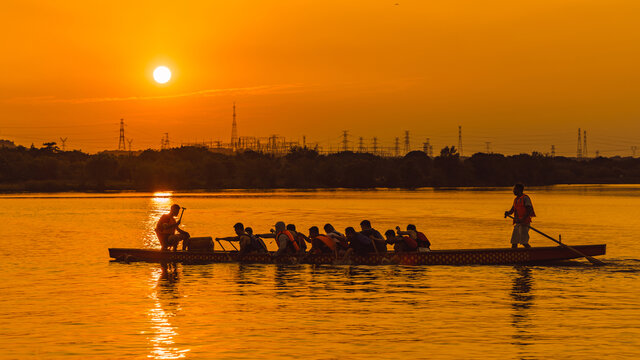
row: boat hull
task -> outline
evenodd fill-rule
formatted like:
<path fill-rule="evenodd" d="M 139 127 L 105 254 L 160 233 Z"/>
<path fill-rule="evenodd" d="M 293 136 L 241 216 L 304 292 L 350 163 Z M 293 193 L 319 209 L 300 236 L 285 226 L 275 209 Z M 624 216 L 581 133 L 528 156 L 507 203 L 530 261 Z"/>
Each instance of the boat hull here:
<path fill-rule="evenodd" d="M 549 247 L 477 249 L 447 250 L 436 250 L 428 252 L 415 252 L 396 254 L 392 252 L 377 254 L 373 253 L 365 255 L 353 255 L 346 259 L 335 259 L 332 254 L 307 254 L 303 257 L 288 255 L 275 257 L 270 254 L 246 254 L 241 259 L 236 251 L 193 252 L 189 251 L 164 251 L 153 249 L 143 249 L 109 248 L 110 257 L 119 261 L 125 262 L 142 261 L 156 263 L 164 263 L 175 262 L 196 264 L 201 263 L 254 263 L 268 264 L 277 263 L 294 264 L 298 263 L 315 264 L 342 264 L 365 265 L 397 264 L 406 265 L 489 265 L 528 264 L 563 261 L 582 257 L 574 252 L 564 247 Z M 572 247 L 586 255 L 593 256 L 604 255 L 606 251 L 606 244 L 598 245 L 578 245 Z"/>

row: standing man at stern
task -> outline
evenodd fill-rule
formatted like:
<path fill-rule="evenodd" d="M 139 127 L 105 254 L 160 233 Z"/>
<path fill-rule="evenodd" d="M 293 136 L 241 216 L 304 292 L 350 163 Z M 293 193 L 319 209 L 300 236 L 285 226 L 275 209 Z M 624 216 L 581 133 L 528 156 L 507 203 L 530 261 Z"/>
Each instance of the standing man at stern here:
<path fill-rule="evenodd" d="M 512 248 L 517 248 L 518 244 L 522 244 L 526 248 L 532 247 L 529 244 L 529 227 L 531 222 L 531 218 L 536 216 L 532 204 L 531 200 L 528 195 L 524 194 L 524 184 L 518 183 L 513 187 L 513 192 L 516 197 L 513 204 L 512 208 L 504 213 L 505 218 L 513 213 L 513 221 L 514 227 L 511 239 Z"/>

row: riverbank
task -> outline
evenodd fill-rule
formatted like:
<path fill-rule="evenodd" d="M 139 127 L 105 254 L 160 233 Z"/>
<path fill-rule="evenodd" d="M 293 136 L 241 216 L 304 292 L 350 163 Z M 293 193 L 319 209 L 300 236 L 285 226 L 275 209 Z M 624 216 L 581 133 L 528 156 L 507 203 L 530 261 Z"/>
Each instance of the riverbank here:
<path fill-rule="evenodd" d="M 382 157 L 367 153 L 346 152 L 324 155 L 308 149 L 296 149 L 281 157 L 249 151 L 231 155 L 215 153 L 196 147 L 185 147 L 159 151 L 147 150 L 137 154 L 88 154 L 77 151 L 62 152 L 54 148 L 29 148 L 20 147 L 13 149 L 0 149 L 0 193 L 27 192 L 68 192 L 141 191 L 146 192 L 163 190 L 188 191 L 200 190 L 209 191 L 228 189 L 322 189 L 345 188 L 351 189 L 445 187 L 504 187 L 520 181 L 530 186 L 541 186 L 561 184 L 640 184 L 640 159 L 628 157 L 581 159 L 546 156 L 538 153 L 507 156 L 500 154 L 477 153 L 467 158 L 461 158 L 454 148 L 444 148 L 437 157 L 429 157 L 424 152 L 414 151 L 402 157 Z"/>

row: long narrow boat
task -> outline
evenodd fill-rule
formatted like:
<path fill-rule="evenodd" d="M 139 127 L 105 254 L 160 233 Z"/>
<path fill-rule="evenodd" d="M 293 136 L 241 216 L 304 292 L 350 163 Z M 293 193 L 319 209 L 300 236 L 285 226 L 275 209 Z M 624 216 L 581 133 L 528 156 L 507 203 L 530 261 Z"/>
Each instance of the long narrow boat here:
<path fill-rule="evenodd" d="M 372 253 L 365 255 L 354 255 L 347 259 L 335 259 L 332 254 L 308 254 L 304 256 L 296 256 L 288 255 L 276 257 L 272 253 L 266 254 L 245 254 L 241 259 L 237 251 L 208 251 L 204 252 L 190 251 L 163 251 L 155 249 L 143 249 L 109 248 L 110 257 L 118 261 L 127 262 L 142 261 L 155 263 L 176 262 L 191 264 L 206 263 L 247 263 L 266 264 L 277 263 L 294 264 L 298 263 L 315 264 L 342 264 L 365 265 L 395 264 L 408 265 L 496 265 L 541 263 L 554 262 L 579 258 L 580 256 L 565 247 L 558 247 L 506 248 L 469 249 L 451 250 L 435 250 L 427 252 L 412 252 L 397 254 L 392 252 L 376 254 Z M 606 251 L 606 244 L 598 245 L 578 245 L 572 247 L 588 256 L 604 255 Z"/>

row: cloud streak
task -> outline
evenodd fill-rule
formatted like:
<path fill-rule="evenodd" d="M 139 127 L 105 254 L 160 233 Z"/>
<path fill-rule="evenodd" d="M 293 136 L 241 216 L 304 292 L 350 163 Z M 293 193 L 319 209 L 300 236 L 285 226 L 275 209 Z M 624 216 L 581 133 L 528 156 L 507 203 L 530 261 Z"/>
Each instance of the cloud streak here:
<path fill-rule="evenodd" d="M 300 84 L 281 84 L 277 85 L 265 85 L 249 87 L 228 88 L 218 89 L 208 89 L 176 94 L 149 96 L 108 97 L 67 98 L 57 98 L 53 96 L 18 97 L 5 100 L 5 103 L 38 104 L 78 104 L 135 101 L 143 101 L 169 99 L 176 98 L 218 96 L 232 94 L 257 95 L 292 93 L 303 91 L 304 86 Z"/>

